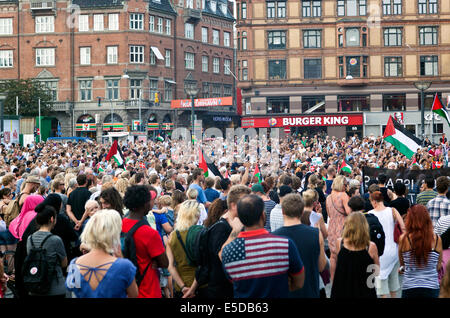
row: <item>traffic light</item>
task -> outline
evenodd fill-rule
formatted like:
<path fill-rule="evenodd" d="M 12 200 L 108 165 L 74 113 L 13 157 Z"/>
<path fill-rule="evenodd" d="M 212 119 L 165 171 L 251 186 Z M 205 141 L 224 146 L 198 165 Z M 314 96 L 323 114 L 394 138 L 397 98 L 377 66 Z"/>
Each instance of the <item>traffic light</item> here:
<path fill-rule="evenodd" d="M 98 107 L 101 107 L 101 97 L 97 97 L 98 101 Z"/>
<path fill-rule="evenodd" d="M 34 130 L 34 137 L 37 137 L 38 136 L 37 127 L 35 127 Z"/>

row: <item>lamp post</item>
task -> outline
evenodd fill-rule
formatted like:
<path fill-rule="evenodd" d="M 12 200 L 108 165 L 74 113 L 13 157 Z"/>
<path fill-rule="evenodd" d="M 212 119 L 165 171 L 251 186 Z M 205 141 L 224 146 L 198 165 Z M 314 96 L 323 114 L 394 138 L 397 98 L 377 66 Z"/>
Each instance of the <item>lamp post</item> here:
<path fill-rule="evenodd" d="M 7 96 L 5 93 L 0 93 L 0 121 L 1 121 L 0 125 L 1 133 L 0 138 L 0 142 L 2 142 L 4 137 L 4 102 Z"/>
<path fill-rule="evenodd" d="M 424 91 L 428 89 L 431 85 L 432 83 L 429 81 L 417 81 L 419 82 L 414 82 L 414 86 L 421 92 L 421 133 L 423 142 L 424 144 L 425 134 L 425 125 L 424 120 L 425 122 L 424 107 Z"/>
<path fill-rule="evenodd" d="M 194 84 L 187 87 L 185 87 L 185 92 L 191 99 L 191 139 L 194 135 L 194 114 L 195 100 L 194 100 L 197 95 L 199 91 L 199 90 L 196 84 Z"/>

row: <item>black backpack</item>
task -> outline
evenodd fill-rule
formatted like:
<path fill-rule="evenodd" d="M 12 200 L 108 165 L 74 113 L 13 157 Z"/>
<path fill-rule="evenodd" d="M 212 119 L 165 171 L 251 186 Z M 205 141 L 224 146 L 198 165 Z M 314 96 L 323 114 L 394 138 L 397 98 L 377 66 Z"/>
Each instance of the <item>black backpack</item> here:
<path fill-rule="evenodd" d="M 385 234 L 382 226 L 378 219 L 378 217 L 370 213 L 364 213 L 364 214 L 369 225 L 370 238 L 372 242 L 376 244 L 378 251 L 378 256 L 380 256 L 384 253 L 385 243 Z"/>
<path fill-rule="evenodd" d="M 31 249 L 24 261 L 22 269 L 23 280 L 25 289 L 30 293 L 40 295 L 44 295 L 48 293 L 50 289 L 53 276 L 56 270 L 56 259 L 50 259 L 46 251 L 43 247 L 46 241 L 53 235 L 51 234 L 44 238 L 44 239 L 38 248 L 35 247 L 33 240 L 33 236 L 30 235 Z"/>
<path fill-rule="evenodd" d="M 146 225 L 150 226 L 147 220 L 144 218 L 138 222 L 126 233 L 122 232 L 121 235 L 121 241 L 122 251 L 123 257 L 129 259 L 136 267 L 136 274 L 135 279 L 138 286 L 140 285 L 145 276 L 147 271 L 151 264 L 151 262 L 147 265 L 143 273 L 141 275 L 137 261 L 136 251 L 136 247 L 135 242 L 133 236 L 136 231 L 142 226 Z"/>

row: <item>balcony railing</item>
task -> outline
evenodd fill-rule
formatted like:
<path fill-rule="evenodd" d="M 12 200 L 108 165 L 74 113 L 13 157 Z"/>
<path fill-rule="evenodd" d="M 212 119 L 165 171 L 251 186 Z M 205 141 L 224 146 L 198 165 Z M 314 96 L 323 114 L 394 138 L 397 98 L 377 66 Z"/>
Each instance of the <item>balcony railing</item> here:
<path fill-rule="evenodd" d="M 56 1 L 52 0 L 31 0 L 31 10 L 51 10 L 56 8 Z"/>
<path fill-rule="evenodd" d="M 198 9 L 186 8 L 185 7 L 183 15 L 184 21 L 184 22 L 188 22 L 195 23 L 201 20 L 201 10 Z"/>

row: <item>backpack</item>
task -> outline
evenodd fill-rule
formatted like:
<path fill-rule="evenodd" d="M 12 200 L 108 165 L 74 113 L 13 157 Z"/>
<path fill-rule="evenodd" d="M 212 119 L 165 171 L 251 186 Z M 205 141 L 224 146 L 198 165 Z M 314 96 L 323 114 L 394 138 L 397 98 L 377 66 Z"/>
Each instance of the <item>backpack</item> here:
<path fill-rule="evenodd" d="M 378 217 L 370 213 L 364 213 L 364 214 L 369 225 L 369 229 L 370 237 L 371 241 L 375 243 L 377 247 L 378 251 L 378 255 L 380 256 L 384 253 L 385 243 L 385 234 L 382 226 L 378 219 Z"/>
<path fill-rule="evenodd" d="M 53 276 L 56 269 L 56 260 L 49 259 L 46 249 L 43 247 L 45 243 L 53 234 L 49 234 L 36 249 L 33 240 L 33 236 L 30 235 L 31 249 L 24 261 L 22 271 L 24 287 L 28 292 L 33 294 L 44 295 L 48 293 L 50 289 Z"/>
<path fill-rule="evenodd" d="M 137 260 L 136 251 L 136 247 L 135 242 L 133 236 L 136 231 L 142 226 L 146 225 L 150 226 L 146 218 L 144 218 L 138 222 L 127 232 L 121 232 L 120 240 L 121 240 L 122 251 L 123 257 L 129 259 L 136 267 L 136 272 L 135 281 L 139 287 L 144 278 L 148 269 L 152 262 L 149 262 L 142 274 L 140 272 Z"/>
<path fill-rule="evenodd" d="M 4 214 L 3 218 L 7 226 L 20 214 L 21 207 L 19 205 L 20 199 L 22 195 L 22 193 L 15 199 L 10 201 L 4 213 Z"/>

